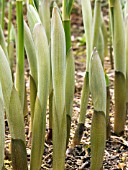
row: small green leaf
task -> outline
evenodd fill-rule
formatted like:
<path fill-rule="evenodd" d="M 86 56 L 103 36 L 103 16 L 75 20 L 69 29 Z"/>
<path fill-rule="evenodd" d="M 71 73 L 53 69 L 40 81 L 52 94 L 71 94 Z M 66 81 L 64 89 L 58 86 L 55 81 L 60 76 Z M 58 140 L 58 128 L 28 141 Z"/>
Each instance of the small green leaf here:
<path fill-rule="evenodd" d="M 85 120 L 85 116 L 88 103 L 89 93 L 90 92 L 89 89 L 89 72 L 86 72 L 85 74 L 84 81 L 84 85 L 82 91 L 81 103 L 80 112 L 79 123 L 83 123 L 84 125 Z"/>
<path fill-rule="evenodd" d="M 49 47 L 47 37 L 43 26 L 41 23 L 37 23 L 34 28 L 33 33 L 34 41 L 36 49 L 37 62 L 38 68 L 38 80 L 37 95 L 36 100 L 34 113 L 33 122 L 32 133 L 33 131 L 32 140 L 32 148 L 31 155 L 30 170 L 40 169 L 41 165 L 42 156 L 44 149 L 45 133 L 46 119 L 46 115 L 47 101 L 49 92 L 50 78 L 50 58 Z"/>
<path fill-rule="evenodd" d="M 52 24 L 51 41 L 51 55 L 52 69 L 53 87 L 55 99 L 55 104 L 58 116 L 58 120 L 61 124 L 62 119 L 61 118 L 62 113 L 63 115 L 65 104 L 65 89 L 66 71 L 66 50 L 65 35 L 62 23 L 60 16 L 56 7 L 53 8 L 52 20 Z"/>
<path fill-rule="evenodd" d="M 23 110 L 21 106 L 20 100 L 19 99 L 18 94 L 14 87 L 13 86 L 10 99 L 9 110 L 9 116 L 8 121 L 9 119 L 9 125 L 11 133 L 11 137 L 14 139 L 20 139 L 25 142 L 25 134 L 24 125 Z"/>
<path fill-rule="evenodd" d="M 9 63 L 5 54 L 2 48 L 1 47 L 0 45 L 0 73 L 4 73 L 5 74 L 0 74 L 0 78 L 2 89 L 4 100 L 4 102 L 6 109 L 8 115 L 9 110 L 9 106 L 11 94 L 12 89 L 13 85 L 11 71 L 9 64 Z"/>
<path fill-rule="evenodd" d="M 13 139 L 12 137 L 11 142 L 11 147 L 12 159 L 12 163 L 13 169 L 18 170 L 16 169 L 24 170 L 28 170 L 27 164 L 27 160 L 26 157 L 27 159 L 26 147 L 24 141 L 23 141 L 20 139 Z"/>
<path fill-rule="evenodd" d="M 52 68 L 53 88 L 53 95 L 54 93 L 53 100 L 53 117 L 52 115 L 53 121 L 52 120 L 53 129 L 53 169 L 57 169 L 62 170 L 64 169 L 65 161 L 66 140 L 67 134 L 67 124 L 65 106 L 65 96 L 66 76 L 66 50 L 65 35 L 63 25 L 60 16 L 56 7 L 53 8 L 52 17 L 52 22 L 51 27 L 52 25 L 51 32 L 51 54 Z"/>
<path fill-rule="evenodd" d="M 65 108 L 63 114 L 61 116 L 62 121 L 60 123 L 58 120 L 58 116 L 57 111 L 55 107 L 55 102 L 53 98 L 53 117 L 52 121 L 53 125 L 53 131 L 52 129 L 53 134 L 53 138 L 52 136 L 53 142 L 53 169 L 58 170 L 58 169 L 60 170 L 64 170 L 65 164 L 65 156 L 66 146 L 67 130 L 67 124 L 66 113 Z"/>
<path fill-rule="evenodd" d="M 69 16 L 70 16 L 72 8 L 74 1 L 75 0 L 69 0 L 67 4 L 67 12 Z"/>
<path fill-rule="evenodd" d="M 70 136 L 70 130 L 71 122 L 73 107 L 74 90 L 75 82 L 75 73 L 74 58 L 73 53 L 71 48 L 68 52 L 66 59 L 66 83 L 65 98 L 65 104 L 67 116 L 67 142 L 67 144 Z"/>
<path fill-rule="evenodd" d="M 0 25 L 0 44 L 8 60 L 8 55 L 6 42 L 4 36 L 4 34 Z"/>
<path fill-rule="evenodd" d="M 29 28 L 26 23 L 25 21 L 24 24 L 24 38 L 25 48 L 27 55 L 28 60 L 30 69 L 30 73 L 34 80 L 36 84 L 36 87 L 38 83 L 37 72 L 37 62 L 36 51 L 34 46 L 34 42 L 32 36 L 32 35 Z"/>
<path fill-rule="evenodd" d="M 34 115 L 34 111 L 36 98 L 37 92 L 37 87 L 35 82 L 32 76 L 30 74 L 30 101 L 31 115 L 31 128 L 32 126 Z M 31 129 L 32 131 L 32 128 Z"/>
<path fill-rule="evenodd" d="M 27 15 L 29 26 L 32 34 L 33 32 L 33 30 L 36 23 L 41 23 L 41 21 L 38 13 L 35 8 L 31 5 L 28 5 L 27 8 Z"/>
<path fill-rule="evenodd" d="M 30 170 L 40 169 L 41 165 L 42 156 L 44 149 L 45 133 L 45 129 L 46 117 L 45 113 L 46 109 L 46 104 L 45 107 L 44 106 L 43 111 L 42 109 L 39 98 L 37 97 L 36 99 L 35 108 L 33 124 L 32 133 L 32 142 L 31 155 Z"/>
<path fill-rule="evenodd" d="M 104 72 L 101 61 L 99 57 L 98 53 L 95 48 L 94 50 L 91 58 L 90 66 L 89 83 L 90 89 L 92 96 L 92 98 L 94 106 L 94 110 L 104 112 L 106 115 L 106 84 L 105 79 Z"/>
<path fill-rule="evenodd" d="M 50 55 L 48 41 L 45 30 L 42 24 L 41 23 L 37 23 L 34 28 L 33 33 L 34 41 L 36 48 L 37 61 L 38 69 L 38 81 L 37 96 L 38 96 L 41 103 L 41 108 L 44 104 L 43 101 L 47 102 L 46 101 L 48 96 L 47 91 L 49 89 L 50 81 Z"/>
<path fill-rule="evenodd" d="M 16 32 L 14 27 L 12 23 L 11 25 L 10 36 L 10 41 L 11 41 L 15 42 L 16 40 Z"/>
<path fill-rule="evenodd" d="M 50 36 L 51 38 L 50 29 L 51 29 L 50 26 L 51 28 L 50 23 L 51 22 L 50 19 L 51 21 L 50 14 L 50 7 L 49 0 L 43 0 L 45 1 L 41 1 L 41 4 L 39 8 L 39 12 L 40 18 L 45 29 L 48 40 L 49 43 L 50 41 Z"/>
<path fill-rule="evenodd" d="M 120 1 L 118 1 L 116 0 L 114 4 L 114 25 L 113 29 L 114 27 L 113 34 L 114 34 L 113 37 L 113 44 L 115 64 L 115 70 L 118 72 L 120 72 L 124 74 L 125 77 L 126 75 L 126 63 L 125 48 L 124 49 L 125 45 L 125 29 L 123 16 L 122 12 L 121 5 Z M 118 21 L 117 19 L 118 17 Z"/>
<path fill-rule="evenodd" d="M 92 13 L 91 4 L 90 0 L 81 0 L 82 10 L 83 17 L 84 27 L 86 40 L 87 52 L 87 58 L 86 67 L 88 73 L 89 70 L 89 66 L 90 58 L 92 50 Z"/>
<path fill-rule="evenodd" d="M 75 70 L 74 61 L 74 57 L 72 51 L 72 49 L 70 49 L 68 53 L 66 59 L 67 57 L 66 62 L 66 87 L 65 94 L 66 100 L 65 98 L 66 106 L 66 111 L 68 115 L 70 115 L 71 118 L 72 114 L 72 108 L 73 104 L 74 92 L 75 76 Z"/>
<path fill-rule="evenodd" d="M 106 86 L 109 87 L 110 83 L 110 82 L 109 78 L 107 74 L 105 74 Z"/>

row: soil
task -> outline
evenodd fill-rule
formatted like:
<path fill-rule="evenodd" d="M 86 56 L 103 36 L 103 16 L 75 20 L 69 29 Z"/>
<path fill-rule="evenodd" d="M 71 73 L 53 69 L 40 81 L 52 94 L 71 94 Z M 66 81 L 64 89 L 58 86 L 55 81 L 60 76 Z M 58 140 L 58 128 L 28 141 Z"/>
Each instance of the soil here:
<path fill-rule="evenodd" d="M 73 114 L 71 126 L 70 139 L 67 151 L 66 150 L 65 169 L 68 170 L 77 170 L 81 169 L 85 170 L 90 168 L 90 160 L 91 154 L 90 156 L 91 151 L 90 146 L 90 133 L 91 123 L 93 111 L 93 106 L 92 101 L 90 96 L 89 100 L 86 114 L 85 127 L 82 139 L 80 145 L 76 146 L 75 148 L 71 148 L 75 130 L 77 126 L 80 111 L 81 99 L 81 94 L 86 67 L 86 47 L 85 43 L 81 43 L 79 37 L 83 37 L 84 31 L 82 17 L 81 8 L 79 4 L 75 3 L 71 17 L 72 27 L 72 41 L 73 49 L 75 60 L 75 89 L 73 109 Z M 110 81 L 110 92 L 111 96 L 110 109 L 110 118 L 111 134 L 110 138 L 106 142 L 106 146 L 104 155 L 103 168 L 105 170 L 115 170 L 119 169 L 124 170 L 128 170 L 128 118 L 126 121 L 124 136 L 119 137 L 113 134 L 114 112 L 114 90 L 113 86 L 114 80 L 114 71 L 111 66 L 109 55 L 105 57 L 105 61 L 104 65 L 106 72 L 109 77 Z M 29 134 L 28 136 L 29 130 L 30 114 L 29 91 L 29 71 L 27 59 L 25 59 L 25 74 L 27 91 L 28 105 L 28 114 L 25 118 L 26 145 L 27 147 L 28 165 L 30 162 L 31 146 L 29 142 Z M 44 153 L 42 159 L 42 163 L 41 170 L 48 170 L 52 169 L 52 154 L 53 150 L 52 145 L 52 141 L 50 144 L 45 141 L 45 148 Z M 7 120 L 5 119 L 6 132 L 5 133 L 5 161 L 4 161 L 6 169 L 12 170 L 11 162 L 10 151 L 10 141 L 11 137 L 9 131 Z M 108 18 L 107 5 L 103 9 L 105 22 L 108 23 Z M 49 117 L 47 113 L 47 117 L 46 134 L 48 130 L 48 121 Z M 14 73 L 15 71 L 15 63 L 14 65 Z"/>

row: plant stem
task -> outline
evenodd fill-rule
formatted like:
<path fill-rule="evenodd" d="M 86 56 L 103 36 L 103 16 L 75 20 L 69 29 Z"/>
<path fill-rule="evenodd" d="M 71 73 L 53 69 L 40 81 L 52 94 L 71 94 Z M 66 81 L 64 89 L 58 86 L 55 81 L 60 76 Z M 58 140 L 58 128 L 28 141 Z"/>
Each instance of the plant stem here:
<path fill-rule="evenodd" d="M 63 0 L 62 5 L 62 15 L 63 21 L 68 20 L 69 20 L 69 16 L 70 17 L 67 13 L 67 7 L 68 3 L 67 5 L 68 1 L 67 0 Z"/>
<path fill-rule="evenodd" d="M 112 1 L 113 0 L 110 0 L 110 4 L 111 22 L 112 28 L 113 42 L 115 62 L 114 69 L 115 67 L 115 103 L 114 128 L 114 132 L 118 135 L 119 135 L 123 134 L 124 130 L 125 121 L 126 115 L 126 70 L 125 45 L 125 33 L 123 17 L 120 1 L 116 0 Z M 118 22 L 117 20 L 118 17 Z"/>
<path fill-rule="evenodd" d="M 79 145 L 83 134 L 84 129 L 85 115 L 87 107 L 89 95 L 89 72 L 86 72 L 84 79 L 84 83 L 82 91 L 81 104 L 80 111 L 79 122 L 76 130 L 75 133 L 73 141 L 73 146 L 78 145 Z"/>
<path fill-rule="evenodd" d="M 18 0 L 16 1 L 16 5 L 17 11 L 16 9 L 17 15 L 17 59 L 16 76 L 16 88 L 18 92 L 21 103 L 22 109 L 24 106 L 24 94 L 25 88 L 24 71 L 24 34 L 23 17 L 23 12 L 22 1 L 18 1 Z"/>
<path fill-rule="evenodd" d="M 65 166 L 65 154 L 66 146 L 67 132 L 67 128 L 66 109 L 65 111 L 66 105 L 66 99 L 65 95 L 66 83 L 66 46 L 64 29 L 62 23 L 57 7 L 53 7 L 52 17 L 52 21 L 51 25 L 52 25 L 51 31 L 52 29 L 51 36 L 51 51 L 52 75 L 54 96 L 53 99 L 53 114 L 52 118 L 53 134 L 53 170 L 63 170 Z"/>
<path fill-rule="evenodd" d="M 96 111 L 94 110 L 92 122 L 91 131 L 91 165 L 90 170 L 101 170 L 102 168 L 103 158 L 105 146 L 106 136 L 106 119 L 104 113 L 105 112 Z"/>
<path fill-rule="evenodd" d="M 106 89 L 107 94 L 106 97 L 107 97 L 106 102 L 106 138 L 107 140 L 110 136 L 110 120 L 109 116 L 110 106 L 110 93 L 109 86 L 107 86 Z"/>
<path fill-rule="evenodd" d="M 63 24 L 65 32 L 66 44 L 66 54 L 67 54 L 71 47 L 72 46 L 71 41 L 71 21 L 69 20 L 63 20 Z"/>
<path fill-rule="evenodd" d="M 12 2 L 10 0 L 9 4 L 9 8 L 8 17 L 9 22 L 8 25 L 8 53 L 9 51 L 10 36 L 11 25 L 12 21 L 11 23 L 12 15 Z"/>
<path fill-rule="evenodd" d="M 94 111 L 93 116 L 91 128 L 91 165 L 90 169 L 93 170 L 101 170 L 102 168 L 103 162 L 103 158 L 106 140 L 106 99 L 106 83 L 105 79 L 104 72 L 100 58 L 97 51 L 94 49 L 90 63 L 89 82 L 90 89 L 93 103 L 94 107 Z"/>
<path fill-rule="evenodd" d="M 1 21 L 2 29 L 4 29 L 4 22 L 5 10 L 5 0 L 2 0 L 2 16 Z"/>
<path fill-rule="evenodd" d="M 118 135 L 122 135 L 124 132 L 124 126 L 126 118 L 126 90 L 125 86 L 126 82 L 124 75 L 120 72 L 116 72 L 115 70 L 115 85 L 114 83 L 115 89 L 115 108 L 114 123 L 114 132 Z"/>
<path fill-rule="evenodd" d="M 73 99 L 74 95 L 74 71 L 75 73 L 74 64 L 74 58 L 72 53 L 71 34 L 71 27 L 70 16 L 71 10 L 73 3 L 73 1 L 72 0 L 70 5 L 67 0 L 63 0 L 63 9 L 62 13 L 63 25 L 65 33 L 66 47 L 66 95 L 65 93 L 66 100 L 65 98 L 66 105 L 67 121 L 67 146 L 68 144 L 68 143 L 70 135 L 71 120 L 72 114 Z"/>
<path fill-rule="evenodd" d="M 86 41 L 86 47 L 87 53 L 86 58 L 86 71 L 84 79 L 84 84 L 82 89 L 81 104 L 80 111 L 79 122 L 77 127 L 75 133 L 73 141 L 73 144 L 74 146 L 79 144 L 83 134 L 84 128 L 85 116 L 87 108 L 88 101 L 89 95 L 89 68 L 90 58 L 92 50 L 92 12 L 90 0 L 82 0 L 81 3 L 82 7 L 82 11 L 84 26 Z"/>

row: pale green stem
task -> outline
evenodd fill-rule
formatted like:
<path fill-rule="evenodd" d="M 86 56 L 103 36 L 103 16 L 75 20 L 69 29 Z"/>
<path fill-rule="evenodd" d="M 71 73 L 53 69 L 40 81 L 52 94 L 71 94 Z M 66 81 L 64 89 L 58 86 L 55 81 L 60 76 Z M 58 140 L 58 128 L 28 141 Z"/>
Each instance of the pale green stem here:
<path fill-rule="evenodd" d="M 4 29 L 4 22 L 5 10 L 5 0 L 2 0 L 2 16 L 1 21 L 2 29 Z"/>
<path fill-rule="evenodd" d="M 24 34 L 23 17 L 23 12 L 22 1 L 18 1 L 18 0 L 16 2 L 17 22 L 17 47 L 16 45 L 17 53 L 17 58 L 16 75 L 16 88 L 18 92 L 22 107 L 23 109 L 24 107 L 24 94 L 25 88 L 24 71 Z"/>

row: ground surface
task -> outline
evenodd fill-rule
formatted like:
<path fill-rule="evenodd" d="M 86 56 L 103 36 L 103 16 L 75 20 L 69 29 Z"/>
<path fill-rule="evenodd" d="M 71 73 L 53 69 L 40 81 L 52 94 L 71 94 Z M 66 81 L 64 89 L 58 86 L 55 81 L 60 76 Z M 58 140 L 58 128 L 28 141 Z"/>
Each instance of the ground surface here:
<path fill-rule="evenodd" d="M 77 128 L 78 119 L 80 111 L 81 97 L 81 93 L 86 67 L 85 69 L 86 61 L 86 48 L 85 44 L 80 43 L 79 37 L 83 36 L 84 31 L 83 29 L 83 25 L 80 6 L 77 3 L 74 7 L 73 13 L 71 18 L 72 20 L 72 41 L 75 60 L 75 91 L 73 109 L 73 114 L 72 121 L 70 138 L 69 147 L 70 149 L 76 126 Z M 105 150 L 103 166 L 105 170 L 115 170 L 117 169 L 128 170 L 128 118 L 126 123 L 124 136 L 118 137 L 113 134 L 114 108 L 114 91 L 113 87 L 114 77 L 114 71 L 111 67 L 110 61 L 108 55 L 105 58 L 105 69 L 110 79 L 110 92 L 111 96 L 110 113 L 111 136 L 106 143 L 106 148 Z M 93 108 L 91 98 L 89 98 L 89 101 L 86 116 L 84 133 L 81 142 L 81 144 L 77 146 L 70 153 L 67 149 L 66 155 L 65 168 L 68 170 L 89 169 L 90 165 L 90 135 L 91 121 L 93 112 Z M 42 161 L 42 170 L 50 170 L 52 166 L 52 144 L 45 143 L 45 149 Z M 11 164 L 9 152 L 10 142 L 10 136 L 7 122 L 5 119 L 6 131 L 6 135 L 5 164 L 7 169 L 11 170 Z M 26 134 L 27 150 L 28 160 L 28 164 L 30 160 L 31 145 L 29 145 L 28 128 L 28 121 L 30 121 L 30 109 L 29 109 L 27 118 L 25 118 L 26 128 L 25 126 Z M 28 104 L 29 102 L 29 82 L 28 77 L 29 71 L 27 61 L 26 62 L 26 79 L 27 83 L 26 83 L 28 95 Z M 48 114 L 47 116 L 47 127 L 46 132 L 48 128 Z M 106 23 L 108 19 L 106 15 L 105 16 Z M 104 12 L 106 13 L 106 8 L 104 8 Z"/>

